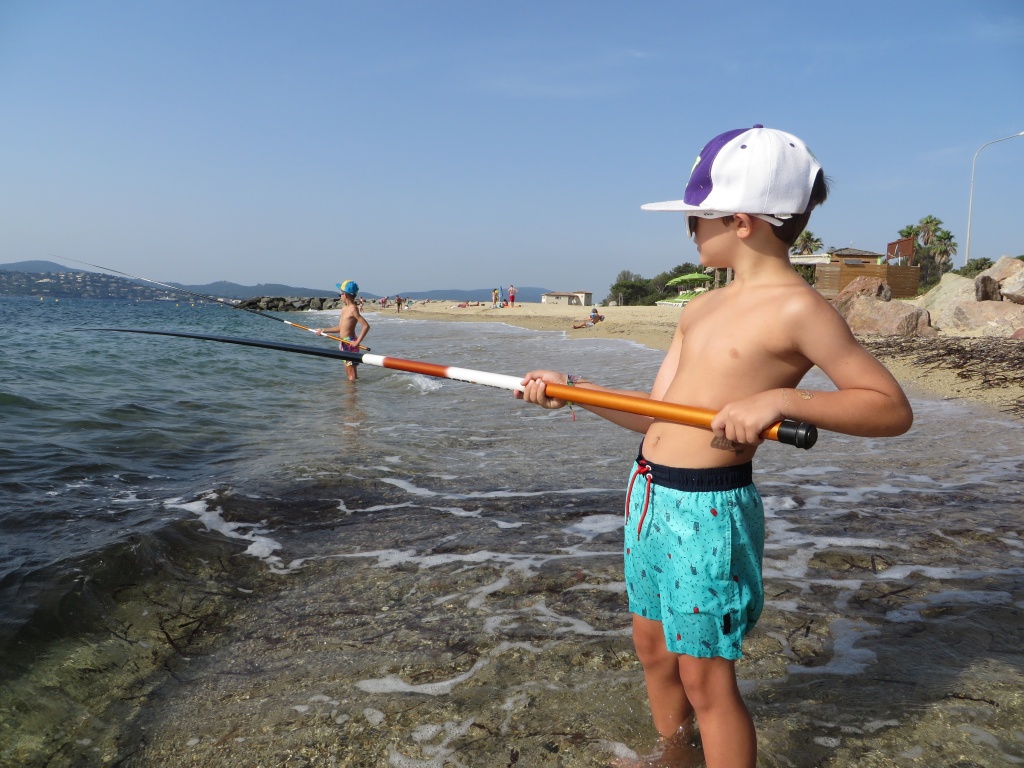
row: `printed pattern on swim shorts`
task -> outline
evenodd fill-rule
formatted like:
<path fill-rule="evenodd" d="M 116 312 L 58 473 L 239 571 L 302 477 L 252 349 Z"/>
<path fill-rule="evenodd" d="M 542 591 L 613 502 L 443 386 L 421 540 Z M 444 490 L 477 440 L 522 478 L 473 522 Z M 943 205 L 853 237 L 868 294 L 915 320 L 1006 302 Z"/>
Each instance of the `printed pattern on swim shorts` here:
<path fill-rule="evenodd" d="M 345 337 L 345 339 L 339 343 L 339 350 L 347 352 L 359 352 L 360 348 L 358 344 L 355 343 L 355 337 Z M 357 361 L 345 360 L 345 366 L 353 366 L 358 365 Z"/>
<path fill-rule="evenodd" d="M 662 623 L 669 651 L 694 657 L 738 659 L 742 656 L 742 638 L 757 622 L 763 606 L 761 567 L 764 536 L 763 506 L 754 484 L 728 490 L 686 491 L 658 485 L 657 468 L 635 464 L 627 503 L 624 546 L 626 582 L 631 613 Z"/>

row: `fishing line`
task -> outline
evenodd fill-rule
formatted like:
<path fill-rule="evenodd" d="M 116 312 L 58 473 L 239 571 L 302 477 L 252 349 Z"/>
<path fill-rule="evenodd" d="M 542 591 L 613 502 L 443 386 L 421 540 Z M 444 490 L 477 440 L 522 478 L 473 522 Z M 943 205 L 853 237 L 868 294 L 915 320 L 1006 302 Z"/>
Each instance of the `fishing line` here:
<path fill-rule="evenodd" d="M 316 334 L 317 330 L 261 311 L 253 308 L 243 307 L 210 295 L 195 292 L 176 286 L 164 283 L 140 276 L 134 275 L 107 267 L 68 257 L 54 255 L 53 258 L 59 258 L 99 269 L 126 277 L 158 285 L 173 291 L 201 298 L 227 306 L 231 308 L 247 312 L 295 327 Z M 347 340 L 325 333 L 319 335 L 340 342 L 346 342 Z M 369 347 L 361 346 L 358 348 L 369 351 Z"/>

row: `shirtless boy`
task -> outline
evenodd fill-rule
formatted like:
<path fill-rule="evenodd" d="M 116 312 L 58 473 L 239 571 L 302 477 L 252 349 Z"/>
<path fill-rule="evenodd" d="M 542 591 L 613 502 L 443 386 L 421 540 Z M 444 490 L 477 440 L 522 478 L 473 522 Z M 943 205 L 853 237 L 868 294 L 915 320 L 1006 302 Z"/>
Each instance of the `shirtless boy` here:
<path fill-rule="evenodd" d="M 857 342 L 841 315 L 793 270 L 788 260 L 789 247 L 807 226 L 811 210 L 826 199 L 828 190 L 820 165 L 801 140 L 787 133 L 757 126 L 721 134 L 704 147 L 693 169 L 682 200 L 644 205 L 645 210 L 681 211 L 705 267 L 734 269 L 735 279 L 725 287 L 698 296 L 687 305 L 650 392 L 625 393 L 716 410 L 712 431 L 599 408 L 589 409 L 614 423 L 645 435 L 629 481 L 624 542 L 626 578 L 635 647 L 642 665 L 654 724 L 662 738 L 669 741 L 696 717 L 708 768 L 753 768 L 756 761 L 756 733 L 735 681 L 735 661 L 741 657 L 742 640 L 758 619 L 764 602 L 761 571 L 764 533 L 763 507 L 751 479 L 751 462 L 766 428 L 783 418 L 814 423 L 818 428 L 859 436 L 895 436 L 910 429 L 913 414 L 903 391 L 888 371 Z M 566 403 L 545 395 L 546 382 L 605 390 L 572 374 L 534 370 L 524 376 L 522 399 L 551 409 Z M 796 388 L 812 366 L 818 366 L 836 386 L 836 392 Z"/>
<path fill-rule="evenodd" d="M 315 330 L 317 335 L 328 334 L 339 334 L 344 340 L 338 346 L 343 351 L 349 351 L 358 352 L 370 328 L 369 324 L 361 313 L 356 299 L 359 288 L 357 283 L 351 280 L 347 280 L 337 285 L 344 305 L 341 311 L 338 325 L 332 328 L 323 328 Z M 355 381 L 357 377 L 357 362 L 345 360 L 345 366 L 346 374 L 349 381 Z M 361 330 L 356 337 L 356 328 L 357 324 L 361 325 Z"/>

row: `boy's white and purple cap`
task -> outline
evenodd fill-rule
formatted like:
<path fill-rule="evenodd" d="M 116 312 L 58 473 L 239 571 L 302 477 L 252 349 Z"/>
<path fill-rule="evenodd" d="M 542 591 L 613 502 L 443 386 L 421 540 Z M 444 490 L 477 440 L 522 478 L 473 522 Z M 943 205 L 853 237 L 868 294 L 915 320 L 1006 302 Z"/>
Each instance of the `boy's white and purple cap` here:
<path fill-rule="evenodd" d="M 789 133 L 756 125 L 749 129 L 737 129 L 716 136 L 703 148 L 691 172 L 682 200 L 652 203 L 641 206 L 643 210 L 687 212 L 687 231 L 691 235 L 690 216 L 712 219 L 739 213 L 751 214 L 776 226 L 782 224 L 782 220 L 806 212 L 820 165 L 803 141 Z"/>

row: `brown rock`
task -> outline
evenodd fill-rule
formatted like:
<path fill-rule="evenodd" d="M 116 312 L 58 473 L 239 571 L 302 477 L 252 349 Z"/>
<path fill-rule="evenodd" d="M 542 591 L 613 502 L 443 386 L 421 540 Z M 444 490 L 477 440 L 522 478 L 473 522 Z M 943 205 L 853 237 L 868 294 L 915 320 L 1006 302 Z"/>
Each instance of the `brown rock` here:
<path fill-rule="evenodd" d="M 898 301 L 883 301 L 869 296 L 855 295 L 847 298 L 839 307 L 837 298 L 837 308 L 855 334 L 868 335 L 890 335 L 911 336 L 930 335 L 935 332 L 930 327 L 929 312 L 906 302 Z"/>
<path fill-rule="evenodd" d="M 1007 301 L 997 302 L 967 302 L 959 304 L 948 313 L 948 326 L 942 326 L 944 330 L 952 330 L 985 336 L 995 336 L 1008 337 L 1016 330 L 1024 326 L 1024 306 Z"/>
<path fill-rule="evenodd" d="M 862 296 L 869 296 L 884 301 L 890 301 L 892 296 L 891 289 L 883 279 L 872 277 L 858 277 L 851 282 L 833 299 L 837 303 L 851 296 L 857 295 Z"/>
<path fill-rule="evenodd" d="M 1002 301 L 999 282 L 992 277 L 984 274 L 979 274 L 975 279 L 974 283 L 975 291 L 975 300 L 980 302 L 983 301 Z"/>
<path fill-rule="evenodd" d="M 1024 340 L 1024 328 L 1018 328 L 1010 337 L 1011 339 L 1018 340 Z"/>
<path fill-rule="evenodd" d="M 1003 256 L 990 268 L 980 273 L 979 276 L 989 276 L 1001 283 L 1024 270 L 1024 261 L 1007 256 Z"/>
<path fill-rule="evenodd" d="M 1024 269 L 1022 269 L 1015 274 L 1004 279 L 1000 285 L 1001 294 L 1003 299 L 1019 305 L 1024 304 Z M 1024 261 L 1013 259 L 1023 265 Z"/>

